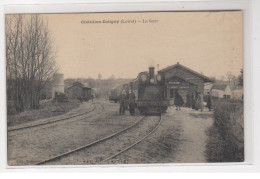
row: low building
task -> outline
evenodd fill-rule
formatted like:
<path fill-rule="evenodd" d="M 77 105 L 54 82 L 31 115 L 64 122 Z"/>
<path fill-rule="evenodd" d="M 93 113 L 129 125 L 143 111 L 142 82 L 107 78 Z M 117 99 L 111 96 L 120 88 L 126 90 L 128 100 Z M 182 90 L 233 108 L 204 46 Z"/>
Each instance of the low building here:
<path fill-rule="evenodd" d="M 165 78 L 167 85 L 167 92 L 166 97 L 169 99 L 174 99 L 176 90 L 181 95 L 185 102 L 186 102 L 186 95 L 188 94 L 192 95 L 191 94 L 195 95 L 196 93 L 200 93 L 204 94 L 204 84 L 207 83 L 213 83 L 213 81 L 206 76 L 193 70 L 186 67 L 178 63 L 177 64 L 170 66 L 159 71 L 158 73 L 162 74 L 166 77 Z"/>
<path fill-rule="evenodd" d="M 92 88 L 86 83 L 77 82 L 73 83 L 73 85 L 65 89 L 65 93 L 68 98 L 73 99 L 79 99 L 81 101 L 88 101 L 91 97 L 91 92 Z"/>
<path fill-rule="evenodd" d="M 212 97 L 219 98 L 230 99 L 231 97 L 232 92 L 229 85 L 225 84 L 214 84 L 211 89 L 211 93 L 210 91 Z"/>
<path fill-rule="evenodd" d="M 211 89 L 213 85 L 212 83 L 207 83 L 205 84 L 204 85 L 204 93 L 205 95 L 209 93 L 210 93 Z"/>

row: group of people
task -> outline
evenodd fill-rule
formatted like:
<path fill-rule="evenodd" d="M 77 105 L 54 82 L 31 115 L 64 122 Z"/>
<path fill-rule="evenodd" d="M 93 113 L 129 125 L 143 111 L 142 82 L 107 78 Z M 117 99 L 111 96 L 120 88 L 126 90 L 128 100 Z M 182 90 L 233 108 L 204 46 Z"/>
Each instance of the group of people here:
<path fill-rule="evenodd" d="M 204 105 L 203 100 L 204 102 L 202 93 L 198 92 L 197 91 L 195 95 L 192 93 L 191 95 L 189 94 L 186 95 L 186 106 L 189 108 L 196 109 L 194 110 L 199 110 L 203 111 Z M 184 102 L 184 101 L 180 94 L 179 94 L 177 90 L 175 93 L 174 105 L 176 106 L 176 110 L 181 110 L 181 108 L 179 107 L 183 106 Z M 211 97 L 209 92 L 206 97 L 206 101 L 207 105 L 206 107 L 211 111 L 212 107 L 212 102 Z"/>
<path fill-rule="evenodd" d="M 191 95 L 187 94 L 186 99 L 187 97 L 187 102 L 186 104 L 188 108 L 193 108 L 191 109 L 199 110 L 203 111 L 204 104 L 203 101 L 203 97 L 202 93 L 196 92 L 195 96 L 193 93 Z"/>
<path fill-rule="evenodd" d="M 130 115 L 134 115 L 135 113 L 135 95 L 133 92 L 129 92 L 131 93 L 127 95 L 125 93 L 121 93 L 119 101 L 120 101 L 119 115 L 124 115 L 125 111 L 128 106 L 130 114 Z M 203 111 L 204 105 L 203 100 L 204 102 L 202 93 L 198 92 L 197 91 L 195 95 L 192 93 L 191 95 L 189 94 L 186 95 L 186 106 L 189 108 L 196 109 L 194 110 L 199 110 Z M 180 95 L 177 90 L 175 93 L 174 104 L 176 106 L 176 110 L 181 110 L 181 106 L 185 105 L 184 104 L 184 101 L 181 95 Z M 212 102 L 211 97 L 209 92 L 206 97 L 207 106 L 206 106 L 211 112 L 212 106 Z"/>
<path fill-rule="evenodd" d="M 119 100 L 120 104 L 119 111 L 119 115 L 124 115 L 125 111 L 128 106 L 130 114 L 130 115 L 134 115 L 135 113 L 135 95 L 132 91 L 129 95 L 127 95 L 124 93 L 121 94 Z"/>

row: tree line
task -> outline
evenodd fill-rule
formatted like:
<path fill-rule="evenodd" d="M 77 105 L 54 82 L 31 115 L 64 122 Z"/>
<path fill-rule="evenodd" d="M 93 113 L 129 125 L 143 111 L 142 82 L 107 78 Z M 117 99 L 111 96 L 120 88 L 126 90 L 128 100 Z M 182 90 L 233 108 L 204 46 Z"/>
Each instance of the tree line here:
<path fill-rule="evenodd" d="M 14 104 L 17 111 L 21 111 L 35 109 L 39 109 L 39 103 L 42 90 L 49 81 L 57 69 L 55 64 L 56 52 L 53 47 L 53 40 L 50 33 L 47 20 L 45 20 L 38 14 L 22 15 L 6 15 L 6 65 L 7 99 L 14 101 Z"/>
<path fill-rule="evenodd" d="M 228 85 L 231 87 L 235 87 L 239 86 L 242 87 L 243 85 L 243 69 L 241 69 L 239 75 L 237 76 L 235 75 L 231 72 L 230 71 L 225 74 L 227 75 L 222 75 L 220 79 L 218 79 L 215 77 L 209 77 L 213 82 L 224 83 L 230 84 Z"/>

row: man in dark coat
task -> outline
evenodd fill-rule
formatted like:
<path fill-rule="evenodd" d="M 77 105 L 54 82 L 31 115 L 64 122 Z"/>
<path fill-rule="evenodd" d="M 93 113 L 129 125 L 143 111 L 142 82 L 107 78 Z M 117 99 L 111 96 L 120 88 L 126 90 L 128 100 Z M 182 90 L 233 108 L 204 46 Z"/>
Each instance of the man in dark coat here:
<path fill-rule="evenodd" d="M 135 113 L 135 95 L 132 91 L 129 96 L 129 107 L 130 115 L 134 115 Z"/>
<path fill-rule="evenodd" d="M 119 115 L 120 115 L 124 114 L 125 110 L 126 101 L 126 97 L 124 93 L 123 92 L 120 96 L 119 100 L 120 102 Z"/>
<path fill-rule="evenodd" d="M 181 108 L 180 108 L 184 103 L 183 99 L 182 98 L 178 92 L 177 90 L 175 94 L 174 105 L 176 105 L 176 110 L 181 110 Z"/>
<path fill-rule="evenodd" d="M 203 96 L 201 92 L 199 92 L 195 95 L 197 96 L 195 103 L 195 110 L 199 110 L 199 108 L 202 112 L 203 110 Z"/>
<path fill-rule="evenodd" d="M 212 102 L 210 93 L 208 91 L 207 100 L 207 106 L 209 110 L 210 112 L 212 108 Z"/>

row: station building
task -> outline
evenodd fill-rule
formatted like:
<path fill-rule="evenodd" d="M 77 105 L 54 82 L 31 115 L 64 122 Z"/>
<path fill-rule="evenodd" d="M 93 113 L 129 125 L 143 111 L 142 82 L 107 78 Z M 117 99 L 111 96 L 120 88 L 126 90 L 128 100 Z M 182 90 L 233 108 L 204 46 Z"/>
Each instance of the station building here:
<path fill-rule="evenodd" d="M 186 99 L 186 95 L 189 94 L 194 94 L 195 96 L 196 92 L 198 92 L 204 94 L 204 84 L 207 83 L 213 83 L 213 81 L 211 80 L 206 76 L 202 74 L 188 68 L 178 63 L 177 64 L 167 67 L 157 72 L 164 75 L 165 76 L 165 80 L 167 84 L 167 92 L 166 97 L 169 99 L 174 99 L 176 90 L 182 96 L 185 101 Z"/>

